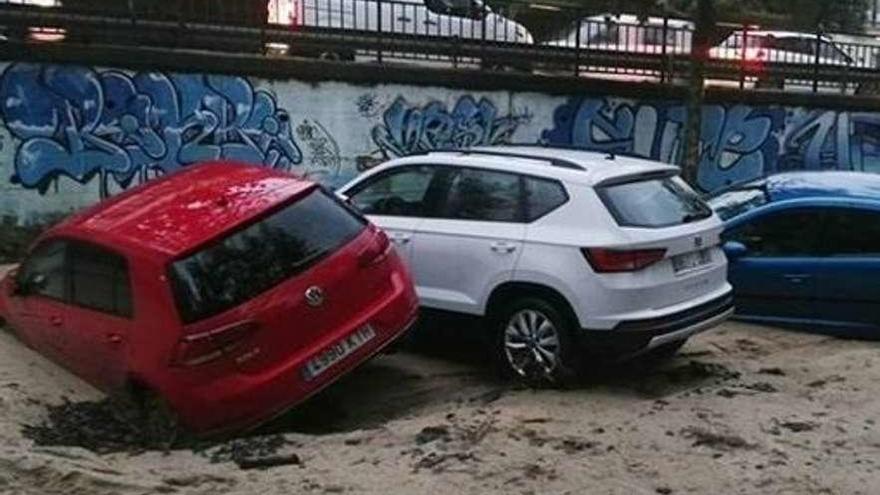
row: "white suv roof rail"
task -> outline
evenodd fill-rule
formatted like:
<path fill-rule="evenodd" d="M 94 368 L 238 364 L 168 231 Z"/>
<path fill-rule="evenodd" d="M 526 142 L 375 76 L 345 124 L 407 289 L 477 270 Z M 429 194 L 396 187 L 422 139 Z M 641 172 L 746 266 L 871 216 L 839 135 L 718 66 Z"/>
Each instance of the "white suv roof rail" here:
<path fill-rule="evenodd" d="M 531 154 L 518 151 L 507 151 L 503 149 L 466 149 L 450 149 L 436 150 L 431 153 L 457 153 L 467 155 L 498 156 L 524 159 L 547 162 L 553 166 L 574 170 L 583 171 L 587 170 L 584 166 L 574 161 L 558 157 L 550 157 L 540 154 Z"/>

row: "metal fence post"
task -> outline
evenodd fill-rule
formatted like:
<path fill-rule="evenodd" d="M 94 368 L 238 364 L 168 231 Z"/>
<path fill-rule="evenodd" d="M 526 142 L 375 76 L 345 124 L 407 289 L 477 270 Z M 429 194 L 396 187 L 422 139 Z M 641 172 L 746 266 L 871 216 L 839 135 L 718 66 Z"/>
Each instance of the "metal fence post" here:
<path fill-rule="evenodd" d="M 176 6 L 177 28 L 175 40 L 176 45 L 182 44 L 180 38 L 185 30 L 185 26 L 184 15 L 183 8 L 184 10 L 183 0 L 179 0 L 175 2 Z"/>
<path fill-rule="evenodd" d="M 377 62 L 381 64 L 382 62 L 382 46 L 384 43 L 382 33 L 383 33 L 383 29 L 382 25 L 383 21 L 383 17 L 382 0 L 376 0 L 377 10 L 377 31 L 378 35 L 377 39 L 378 43 L 377 58 Z"/>
<path fill-rule="evenodd" d="M 668 15 L 664 13 L 662 33 L 662 48 L 661 71 L 661 83 L 667 83 L 667 56 L 668 52 L 667 41 L 669 22 Z"/>
<path fill-rule="evenodd" d="M 578 12 L 578 18 L 576 30 L 575 43 L 575 64 L 574 73 L 575 77 L 579 77 L 580 69 L 581 40 L 581 32 L 583 24 L 583 19 Z"/>
<path fill-rule="evenodd" d="M 822 36 L 820 27 L 817 27 L 816 40 L 814 63 L 813 93 L 818 93 L 819 79 L 819 75 L 820 59 Z"/>
<path fill-rule="evenodd" d="M 748 59 L 747 54 L 749 34 L 749 28 L 748 24 L 743 23 L 742 30 L 741 58 L 740 65 L 740 90 L 745 90 L 746 72 L 746 67 Z"/>
<path fill-rule="evenodd" d="M 481 67 L 484 68 L 486 67 L 486 40 L 487 32 L 486 19 L 488 15 L 485 4 L 483 4 L 483 10 L 481 13 Z"/>

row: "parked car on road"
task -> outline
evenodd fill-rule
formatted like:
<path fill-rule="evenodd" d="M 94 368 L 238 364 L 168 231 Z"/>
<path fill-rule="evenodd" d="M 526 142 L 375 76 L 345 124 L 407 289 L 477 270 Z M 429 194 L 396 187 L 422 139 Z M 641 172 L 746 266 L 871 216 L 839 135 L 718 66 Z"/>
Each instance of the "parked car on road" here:
<path fill-rule="evenodd" d="M 762 75 L 767 69 L 768 64 L 797 65 L 808 67 L 818 64 L 823 67 L 834 66 L 842 68 L 874 68 L 874 58 L 862 53 L 857 59 L 851 56 L 829 36 L 800 32 L 755 30 L 735 32 L 718 45 L 710 50 L 710 57 L 719 60 L 728 60 L 743 64 L 749 75 L 746 82 L 748 86 L 800 89 L 812 89 L 811 75 L 808 70 L 800 80 L 793 78 L 787 79 L 771 75 Z M 820 89 L 837 91 L 858 90 L 856 86 L 850 87 L 826 83 Z M 716 85 L 725 83 L 721 81 L 711 81 Z"/>
<path fill-rule="evenodd" d="M 690 21 L 682 19 L 654 17 L 641 18 L 631 14 L 601 14 L 583 18 L 576 21 L 552 39 L 541 44 L 545 46 L 612 53 L 620 57 L 644 55 L 687 55 L 691 52 L 694 24 Z M 625 81 L 657 81 L 661 77 L 655 72 L 642 69 L 627 69 L 585 64 L 579 68 L 579 74 L 588 77 Z M 584 55 L 583 60 L 589 60 L 591 55 Z"/>
<path fill-rule="evenodd" d="M 842 50 L 827 36 L 801 32 L 756 30 L 747 32 L 746 48 L 743 55 L 743 32 L 739 31 L 732 34 L 710 52 L 713 58 L 737 60 L 744 59 L 749 62 L 764 63 L 815 64 L 818 49 L 819 64 L 845 66 L 852 64 L 854 60 Z"/>
<path fill-rule="evenodd" d="M 730 260 L 729 277 L 734 287 L 738 318 L 759 322 L 793 324 L 817 329 L 845 331 L 880 338 L 880 194 L 880 175 L 851 172 L 792 172 L 777 175 L 733 188 L 714 197 L 709 202 L 726 222 L 725 249 Z"/>
<path fill-rule="evenodd" d="M 507 146 L 432 153 L 391 160 L 342 187 L 338 192 L 385 229 L 411 267 L 423 308 L 484 318 L 493 332 L 494 352 L 508 373 L 535 382 L 559 382 L 573 377 L 590 354 L 621 356 L 643 352 L 674 353 L 688 338 L 721 322 L 732 312 L 731 286 L 726 282 L 726 259 L 720 248 L 721 221 L 678 175 L 678 168 L 647 160 L 590 152 L 526 146 Z"/>
<path fill-rule="evenodd" d="M 495 12 L 480 0 L 294 0 L 273 2 L 269 7 L 270 23 L 290 24 L 293 29 L 314 29 L 346 32 L 349 37 L 360 33 L 372 36 L 376 34 L 447 38 L 451 40 L 476 40 L 494 43 L 517 43 L 530 45 L 534 42 L 532 36 L 524 26 Z M 305 52 L 323 58 L 353 60 L 359 55 L 355 51 L 331 49 L 317 52 Z M 383 56 L 387 60 L 395 60 L 395 55 L 392 49 Z M 298 52 L 297 47 L 290 47 L 291 52 Z"/>
<path fill-rule="evenodd" d="M 237 164 L 210 163 L 191 167 L 128 191 L 76 215 L 42 235 L 17 271 L 5 277 L 0 288 L 0 314 L 25 342 L 107 392 L 143 406 L 142 420 L 168 434 L 178 424 L 199 434 L 249 427 L 275 416 L 327 386 L 398 338 L 416 318 L 417 303 L 408 272 L 385 235 L 358 213 L 315 184 L 267 168 Z"/>
<path fill-rule="evenodd" d="M 575 22 L 555 38 L 542 44 L 552 46 L 611 51 L 628 53 L 669 54 L 688 54 L 691 50 L 694 26 L 693 22 L 683 19 L 656 17 L 652 16 L 643 19 L 631 14 L 601 14 L 583 18 Z"/>

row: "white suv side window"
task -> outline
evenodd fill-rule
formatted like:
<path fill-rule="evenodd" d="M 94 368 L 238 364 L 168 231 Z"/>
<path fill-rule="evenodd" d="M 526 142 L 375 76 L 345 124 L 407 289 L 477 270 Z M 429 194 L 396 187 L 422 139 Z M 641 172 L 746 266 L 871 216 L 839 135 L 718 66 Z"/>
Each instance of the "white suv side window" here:
<path fill-rule="evenodd" d="M 442 216 L 446 218 L 469 220 L 512 222 L 522 222 L 522 209 L 521 200 L 523 196 L 523 187 L 520 175 L 510 173 L 471 169 L 461 169 L 452 178 L 447 201 Z"/>
<path fill-rule="evenodd" d="M 426 215 L 426 198 L 428 190 L 436 171 L 438 167 L 422 166 L 414 166 L 390 171 L 368 181 L 365 186 L 358 189 L 351 196 L 351 200 L 355 206 L 367 215 L 405 216 L 416 217 Z"/>
<path fill-rule="evenodd" d="M 524 217 L 529 222 L 533 222 L 555 210 L 564 204 L 569 200 L 568 194 L 562 185 L 557 181 L 532 177 L 525 177 L 525 184 L 526 188 L 524 206 Z"/>

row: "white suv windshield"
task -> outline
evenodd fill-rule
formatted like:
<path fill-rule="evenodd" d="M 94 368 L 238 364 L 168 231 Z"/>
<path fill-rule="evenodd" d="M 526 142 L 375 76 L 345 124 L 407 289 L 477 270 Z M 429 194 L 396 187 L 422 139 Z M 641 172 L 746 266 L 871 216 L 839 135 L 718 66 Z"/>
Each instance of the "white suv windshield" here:
<path fill-rule="evenodd" d="M 663 178 L 637 181 L 605 186 L 598 189 L 601 198 L 620 226 L 625 227 L 638 227 L 657 228 L 678 225 L 704 219 L 712 216 L 712 211 L 692 189 L 681 179 L 677 177 Z"/>

